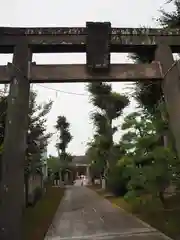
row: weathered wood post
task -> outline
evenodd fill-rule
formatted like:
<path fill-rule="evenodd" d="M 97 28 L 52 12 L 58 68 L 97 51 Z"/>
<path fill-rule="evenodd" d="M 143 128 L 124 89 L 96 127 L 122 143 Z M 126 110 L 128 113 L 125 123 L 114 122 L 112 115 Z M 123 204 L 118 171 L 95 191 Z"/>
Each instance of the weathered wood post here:
<path fill-rule="evenodd" d="M 30 84 L 27 77 L 28 73 L 28 66 L 32 56 L 31 52 L 26 42 L 20 40 L 19 44 L 16 45 L 14 49 L 13 63 L 11 66 L 10 76 L 11 78 L 10 91 L 8 99 L 8 107 L 7 114 L 5 135 L 4 144 L 4 150 L 2 158 L 2 176 L 0 188 L 0 239 L 3 240 L 22 240 L 22 234 L 23 230 L 22 225 L 22 218 L 24 202 L 24 167 L 26 143 L 26 136 L 28 125 L 28 116 L 29 96 Z"/>
<path fill-rule="evenodd" d="M 162 73 L 164 76 L 163 82 L 162 83 L 162 87 L 164 95 L 168 113 L 169 117 L 169 125 L 175 140 L 176 149 L 180 160 L 180 72 L 173 58 L 172 52 L 171 49 L 168 45 L 162 43 L 157 46 L 157 48 L 155 54 L 155 60 L 160 62 L 161 66 Z"/>

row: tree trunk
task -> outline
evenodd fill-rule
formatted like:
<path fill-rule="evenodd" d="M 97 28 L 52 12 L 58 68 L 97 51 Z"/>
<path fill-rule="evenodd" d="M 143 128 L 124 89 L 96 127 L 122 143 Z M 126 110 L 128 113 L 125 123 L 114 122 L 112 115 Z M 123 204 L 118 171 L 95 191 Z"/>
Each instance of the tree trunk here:
<path fill-rule="evenodd" d="M 28 182 L 29 178 L 29 175 L 27 174 L 25 174 L 24 183 L 25 181 L 25 205 L 27 208 L 28 204 L 28 198 L 29 186 Z"/>
<path fill-rule="evenodd" d="M 166 208 L 166 203 L 164 195 L 164 191 L 159 191 L 159 198 L 162 204 L 164 209 Z"/>

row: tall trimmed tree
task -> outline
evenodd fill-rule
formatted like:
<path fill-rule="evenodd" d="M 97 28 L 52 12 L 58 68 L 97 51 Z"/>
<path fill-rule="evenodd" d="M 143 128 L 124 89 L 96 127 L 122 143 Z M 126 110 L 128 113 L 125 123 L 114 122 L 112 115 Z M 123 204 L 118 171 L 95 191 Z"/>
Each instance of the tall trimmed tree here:
<path fill-rule="evenodd" d="M 58 137 L 58 143 L 57 141 L 56 146 L 60 160 L 64 161 L 68 161 L 72 158 L 70 158 L 70 154 L 67 153 L 67 149 L 68 145 L 72 139 L 73 138 L 70 132 L 70 125 L 65 116 L 58 116 L 58 118 L 55 127 L 57 131 L 59 136 Z"/>
<path fill-rule="evenodd" d="M 104 164 L 103 169 L 104 174 L 107 178 L 111 163 L 112 155 L 112 150 L 114 145 L 113 138 L 114 133 L 117 131 L 117 127 L 113 127 L 113 120 L 117 119 L 122 113 L 124 108 L 129 104 L 129 100 L 126 96 L 112 91 L 112 86 L 109 84 L 101 82 L 96 83 L 89 83 L 87 88 L 91 96 L 90 102 L 94 105 L 96 110 L 92 113 L 91 118 L 93 121 L 95 129 L 95 133 L 93 142 L 94 150 L 96 153 L 97 158 L 102 163 L 99 165 Z"/>

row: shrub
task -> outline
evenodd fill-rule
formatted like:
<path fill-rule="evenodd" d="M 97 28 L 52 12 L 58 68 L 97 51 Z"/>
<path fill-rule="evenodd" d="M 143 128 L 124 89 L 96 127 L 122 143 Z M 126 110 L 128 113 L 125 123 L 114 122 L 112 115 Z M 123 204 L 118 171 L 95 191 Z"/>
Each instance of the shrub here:
<path fill-rule="evenodd" d="M 116 166 L 110 171 L 107 182 L 107 186 L 110 191 L 117 196 L 124 196 L 127 192 L 127 179 L 124 178 L 122 174 L 122 169 L 120 167 Z"/>

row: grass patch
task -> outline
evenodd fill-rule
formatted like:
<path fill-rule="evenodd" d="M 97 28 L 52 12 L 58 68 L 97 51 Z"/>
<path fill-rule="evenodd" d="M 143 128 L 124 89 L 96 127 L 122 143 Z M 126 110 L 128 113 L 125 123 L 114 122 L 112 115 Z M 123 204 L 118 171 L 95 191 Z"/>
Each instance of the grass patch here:
<path fill-rule="evenodd" d="M 133 210 L 131 205 L 127 203 L 128 202 L 123 199 L 125 198 L 117 197 L 106 197 L 106 199 L 108 199 L 114 206 L 118 206 L 129 212 L 132 212 Z"/>
<path fill-rule="evenodd" d="M 175 205 L 180 201 L 180 196 L 178 195 L 175 197 L 173 197 L 167 200 L 168 209 L 163 209 L 161 204 L 158 199 L 150 200 L 152 201 L 141 201 L 141 204 L 138 205 L 136 200 L 128 202 L 122 198 L 115 198 L 115 197 L 110 200 L 113 203 L 129 212 L 134 214 L 139 218 L 167 235 L 172 238 L 175 239 L 180 235 L 179 220 L 180 212 L 179 206 Z"/>
<path fill-rule="evenodd" d="M 148 223 L 152 226 L 156 228 L 174 239 L 178 239 L 176 238 L 179 237 L 180 233 L 179 222 L 180 210 L 171 210 L 173 211 L 165 210 L 157 210 L 155 211 L 154 211 L 146 213 L 146 212 L 138 214 L 138 217 Z"/>
<path fill-rule="evenodd" d="M 178 193 L 178 194 L 174 196 L 167 199 L 166 202 L 167 205 L 167 209 L 163 209 L 162 205 L 158 199 L 153 199 L 146 196 L 136 199 L 131 200 L 127 202 L 123 197 L 114 197 L 116 196 L 105 197 L 108 200 L 115 206 L 117 207 L 118 206 L 128 212 L 132 213 L 139 218 L 167 235 L 172 238 L 175 239 L 180 236 L 179 218 L 180 214 L 180 204 L 179 206 L 180 198 L 180 193 Z M 91 189 L 95 190 L 98 194 L 99 194 L 99 191 L 97 187 L 91 186 Z M 101 195 L 101 196 L 105 196 L 105 193 L 99 195 Z"/>
<path fill-rule="evenodd" d="M 37 203 L 34 207 L 30 207 L 25 209 L 24 218 L 24 222 L 23 220 L 24 225 L 23 232 L 24 236 L 23 239 L 26 240 L 43 240 L 48 229 L 51 223 L 55 213 L 64 194 L 64 189 L 62 188 L 47 186 L 47 190 L 44 196 Z"/>
<path fill-rule="evenodd" d="M 179 200 L 180 202 L 180 195 L 179 193 L 175 196 L 173 196 L 167 199 L 166 202 L 167 208 L 163 209 L 161 204 L 156 200 L 149 202 L 143 206 L 139 208 L 139 213 L 137 213 L 137 216 L 148 223 L 152 226 L 163 232 L 167 235 L 174 239 L 178 239 L 176 238 L 180 236 L 179 220 L 180 212 Z"/>

